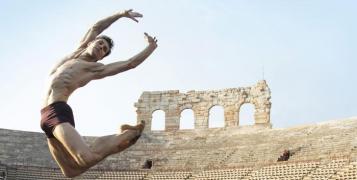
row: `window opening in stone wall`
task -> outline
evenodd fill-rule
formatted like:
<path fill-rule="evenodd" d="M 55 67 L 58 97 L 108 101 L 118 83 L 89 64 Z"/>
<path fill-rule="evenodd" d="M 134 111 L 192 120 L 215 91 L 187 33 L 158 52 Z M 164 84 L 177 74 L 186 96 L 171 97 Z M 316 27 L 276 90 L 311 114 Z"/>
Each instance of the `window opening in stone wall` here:
<path fill-rule="evenodd" d="M 162 110 L 156 110 L 152 115 L 151 130 L 165 130 L 165 112 Z"/>
<path fill-rule="evenodd" d="M 253 104 L 247 103 L 241 106 L 239 110 L 239 124 L 240 126 L 245 125 L 254 125 L 255 123 L 254 117 L 255 107 Z"/>
<path fill-rule="evenodd" d="M 194 113 L 192 109 L 186 109 L 181 112 L 180 122 L 180 126 L 179 129 L 194 129 Z"/>
<path fill-rule="evenodd" d="M 209 128 L 223 127 L 225 126 L 224 117 L 224 110 L 222 106 L 213 106 L 209 111 L 208 124 Z"/>

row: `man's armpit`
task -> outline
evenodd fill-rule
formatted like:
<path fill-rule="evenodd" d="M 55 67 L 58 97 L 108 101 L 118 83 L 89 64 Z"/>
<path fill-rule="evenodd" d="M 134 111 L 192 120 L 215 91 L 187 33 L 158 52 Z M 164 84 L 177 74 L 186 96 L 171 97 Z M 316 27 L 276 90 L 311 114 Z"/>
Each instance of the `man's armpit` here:
<path fill-rule="evenodd" d="M 97 65 L 93 67 L 91 67 L 90 71 L 95 73 L 99 73 L 104 71 L 105 67 L 105 65 L 101 63 L 96 63 Z"/>

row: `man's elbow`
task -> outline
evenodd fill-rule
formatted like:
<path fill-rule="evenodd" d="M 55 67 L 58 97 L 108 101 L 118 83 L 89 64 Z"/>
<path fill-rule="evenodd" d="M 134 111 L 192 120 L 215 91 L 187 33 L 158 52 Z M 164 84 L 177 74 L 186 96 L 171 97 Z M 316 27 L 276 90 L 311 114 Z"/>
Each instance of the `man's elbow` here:
<path fill-rule="evenodd" d="M 97 22 L 98 23 L 96 23 L 92 26 L 90 30 L 93 32 L 95 32 L 99 31 L 99 30 L 101 26 L 101 24 Z"/>

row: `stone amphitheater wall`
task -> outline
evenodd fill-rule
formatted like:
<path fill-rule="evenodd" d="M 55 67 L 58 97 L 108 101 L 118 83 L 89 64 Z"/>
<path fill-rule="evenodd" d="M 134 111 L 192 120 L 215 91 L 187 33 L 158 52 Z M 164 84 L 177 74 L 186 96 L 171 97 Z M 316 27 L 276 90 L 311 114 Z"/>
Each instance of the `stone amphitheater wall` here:
<path fill-rule="evenodd" d="M 145 131 L 151 131 L 152 117 L 153 112 L 157 110 L 163 110 L 165 113 L 165 131 L 174 131 L 179 130 L 181 112 L 186 109 L 192 109 L 194 113 L 195 124 L 194 122 L 195 129 L 204 129 L 208 128 L 208 124 L 209 112 L 212 107 L 218 105 L 224 107 L 224 113 L 225 127 L 232 127 L 239 126 L 239 110 L 242 105 L 246 103 L 250 103 L 254 105 L 255 109 L 254 115 L 255 125 L 258 125 L 267 127 L 271 127 L 270 121 L 270 117 L 271 101 L 270 103 L 271 94 L 270 90 L 265 80 L 261 80 L 255 85 L 250 87 L 238 88 L 234 88 L 212 91 L 189 91 L 186 93 L 181 93 L 177 90 L 144 92 L 135 104 L 137 111 L 137 120 L 140 121 L 142 120 L 148 122 Z"/>

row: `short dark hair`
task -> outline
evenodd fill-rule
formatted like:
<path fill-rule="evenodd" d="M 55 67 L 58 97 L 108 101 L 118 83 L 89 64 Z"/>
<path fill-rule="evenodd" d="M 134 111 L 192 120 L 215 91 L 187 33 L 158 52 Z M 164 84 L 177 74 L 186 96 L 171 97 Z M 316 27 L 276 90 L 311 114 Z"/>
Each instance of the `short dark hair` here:
<path fill-rule="evenodd" d="M 113 49 L 114 44 L 113 40 L 109 37 L 105 35 L 99 35 L 101 36 L 97 36 L 95 39 L 95 40 L 100 39 L 105 39 L 103 40 L 107 41 L 108 45 L 109 45 L 109 49 L 107 53 L 105 54 L 103 58 L 107 56 L 111 53 L 112 47 Z"/>

